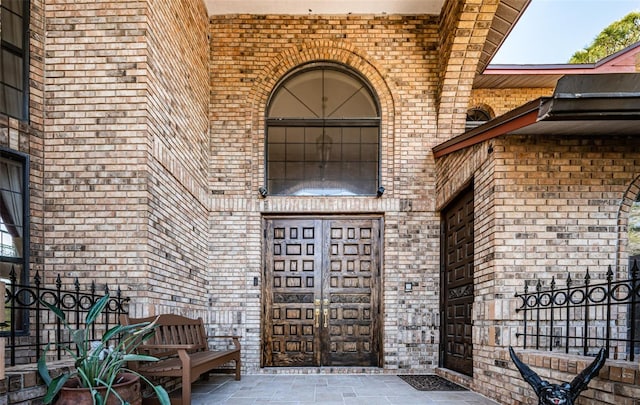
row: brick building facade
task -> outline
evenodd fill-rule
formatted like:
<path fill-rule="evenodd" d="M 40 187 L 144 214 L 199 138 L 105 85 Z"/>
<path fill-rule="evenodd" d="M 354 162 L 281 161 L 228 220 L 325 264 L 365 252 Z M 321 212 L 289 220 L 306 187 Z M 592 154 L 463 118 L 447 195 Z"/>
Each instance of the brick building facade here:
<path fill-rule="evenodd" d="M 275 308 L 268 298 L 272 269 L 267 269 L 269 221 L 373 221 L 381 227 L 374 251 L 379 253 L 372 296 L 378 309 L 376 366 L 363 368 L 367 372 L 433 373 L 442 364 L 441 247 L 442 209 L 473 179 L 475 197 L 473 333 L 473 379 L 451 374 L 477 391 L 512 404 L 523 400 L 524 385 L 512 367 L 495 365 L 505 360 L 504 347 L 515 342 L 514 300 L 507 298 L 538 270 L 544 280 L 571 267 L 605 266 L 621 259 L 619 199 L 635 200 L 638 158 L 633 149 L 599 139 L 510 137 L 485 142 L 435 160 L 433 148 L 463 132 L 467 107 L 489 102 L 497 115 L 551 90 L 523 90 L 521 98 L 503 97 L 486 89 L 472 92 L 474 78 L 483 65 L 485 44 L 500 2 L 488 0 L 445 1 L 439 15 L 210 15 L 201 0 L 165 1 L 30 0 L 29 117 L 24 121 L 1 114 L 0 143 L 3 148 L 30 156 L 30 275 L 38 271 L 50 284 L 59 273 L 68 285 L 75 277 L 121 287 L 132 300 L 131 311 L 135 316 L 171 312 L 203 317 L 212 331 L 242 334 L 244 373 L 270 372 L 266 363 L 267 313 Z M 382 196 L 260 196 L 266 177 L 266 121 L 270 98 L 289 73 L 301 67 L 328 62 L 356 75 L 371 88 L 379 108 L 379 184 L 385 188 Z M 509 381 L 521 388 L 513 395 L 500 386 L 506 368 Z M 517 16 L 525 2 L 513 2 Z M 310 368 L 294 367 L 288 372 L 306 372 Z"/>

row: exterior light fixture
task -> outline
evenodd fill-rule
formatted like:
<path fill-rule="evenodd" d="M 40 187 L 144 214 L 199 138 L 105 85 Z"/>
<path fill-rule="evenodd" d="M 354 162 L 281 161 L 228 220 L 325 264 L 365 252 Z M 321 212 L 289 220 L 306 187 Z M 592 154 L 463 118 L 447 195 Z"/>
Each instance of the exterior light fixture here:
<path fill-rule="evenodd" d="M 262 198 L 266 198 L 268 194 L 268 192 L 266 188 L 262 186 L 263 187 L 259 187 L 258 192 L 259 190 L 259 193 Z"/>
<path fill-rule="evenodd" d="M 382 186 L 380 186 L 379 188 L 378 186 L 377 193 L 377 198 L 379 198 L 384 194 L 385 190 L 386 189 Z"/>

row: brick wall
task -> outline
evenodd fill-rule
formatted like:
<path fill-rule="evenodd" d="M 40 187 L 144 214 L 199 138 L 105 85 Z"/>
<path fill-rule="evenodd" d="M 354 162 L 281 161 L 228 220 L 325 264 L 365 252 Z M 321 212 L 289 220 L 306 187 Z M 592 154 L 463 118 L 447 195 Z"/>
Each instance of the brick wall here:
<path fill-rule="evenodd" d="M 148 3 L 137 1 L 79 1 L 55 0 L 47 3 L 46 103 L 48 107 L 46 119 L 46 230 L 49 274 L 62 273 L 68 281 L 73 277 L 94 277 L 106 282 L 119 280 L 126 294 L 135 298 L 134 314 L 151 313 L 172 307 L 188 307 L 189 313 L 201 313 L 206 303 L 207 260 L 206 243 L 206 171 L 208 148 L 208 74 L 202 66 L 207 61 L 206 12 L 201 1 Z"/>
<path fill-rule="evenodd" d="M 147 170 L 146 72 L 142 65 L 146 58 L 145 40 L 146 21 L 144 3 L 137 1 L 112 2 L 55 0 L 47 2 L 46 11 L 47 24 L 45 69 L 47 73 L 45 100 L 47 106 L 45 154 L 46 232 L 49 275 L 62 274 L 67 280 L 89 276 L 110 281 L 143 279 L 146 275 L 145 260 L 148 215 Z"/>
<path fill-rule="evenodd" d="M 208 112 L 209 98 L 207 62 L 209 41 L 207 35 L 208 19 L 204 4 L 197 0 L 182 1 L 155 1 L 150 3 L 146 36 L 147 41 L 146 78 L 149 88 L 146 107 L 148 122 L 147 140 L 150 145 L 147 184 L 149 188 L 149 265 L 148 290 L 153 298 L 149 302 L 151 309 L 160 312 L 175 312 L 177 306 L 183 314 L 191 316 L 205 316 L 208 303 L 208 224 L 209 200 L 207 180 L 209 152 L 209 125 Z"/>
<path fill-rule="evenodd" d="M 44 89 L 44 6 L 42 0 L 32 0 L 30 6 L 31 19 L 30 24 L 30 39 L 29 50 L 30 54 L 29 107 L 29 121 L 22 121 L 0 114 L 0 147 L 28 154 L 30 167 L 29 180 L 30 218 L 30 274 L 42 273 L 44 268 L 44 220 L 43 207 L 44 201 L 43 178 L 44 168 L 43 164 L 44 152 L 44 108 L 43 103 Z M 25 336 L 19 337 L 15 340 L 21 344 L 28 344 L 33 341 L 33 337 Z M 0 402 L 3 401 L 3 386 L 7 386 L 7 380 L 3 378 L 0 382 Z M 2 363 L 8 359 L 3 355 Z M 3 339 L 5 344 L 9 344 L 7 339 Z"/>
<path fill-rule="evenodd" d="M 445 204 L 470 178 L 474 179 L 476 196 L 475 247 L 474 357 L 474 379 L 470 384 L 475 390 L 506 403 L 536 403 L 530 399 L 525 400 L 526 385 L 518 381 L 519 374 L 504 370 L 514 366 L 505 362 L 506 347 L 523 345 L 514 335 L 522 325 L 515 313 L 515 292 L 524 290 L 525 282 L 532 286 L 539 280 L 547 286 L 554 275 L 557 280 L 565 279 L 569 273 L 575 281 L 583 277 L 588 267 L 592 278 L 603 279 L 610 264 L 616 270 L 616 277 L 626 278 L 626 217 L 629 203 L 638 197 L 638 139 L 612 136 L 586 138 L 563 136 L 509 136 L 494 139 L 440 158 L 437 162 L 438 206 Z M 594 384 L 601 393 L 590 393 L 582 403 L 635 404 L 632 400 L 637 393 L 633 387 L 618 385 L 630 383 L 608 376 L 604 370 Z M 554 381 L 571 379 L 567 373 L 576 371 L 552 367 L 554 371 L 544 371 L 544 377 Z M 627 378 L 633 379 L 637 364 L 622 362 Z M 539 367 L 548 368 L 546 362 L 535 361 Z M 541 355 L 558 359 L 557 353 Z M 505 387 L 520 386 L 515 392 Z"/>
<path fill-rule="evenodd" d="M 210 185 L 212 189 L 211 241 L 213 298 L 212 327 L 219 330 L 240 329 L 243 336 L 244 364 L 250 372 L 260 365 L 261 287 L 253 285 L 254 276 L 261 280 L 262 244 L 261 236 L 261 215 L 289 213 L 299 215 L 384 213 L 383 281 L 385 369 L 433 370 L 437 363 L 438 331 L 438 282 L 439 218 L 434 206 L 433 161 L 430 149 L 439 142 L 434 98 L 437 76 L 438 19 L 433 16 L 264 16 L 237 15 L 211 17 L 211 148 Z M 382 130 L 381 184 L 386 188 L 383 198 L 289 198 L 270 196 L 264 200 L 259 199 L 257 189 L 264 183 L 264 116 L 269 95 L 282 77 L 291 69 L 319 59 L 343 64 L 355 70 L 371 83 L 381 105 Z M 404 282 L 416 282 L 413 293 L 404 294 Z"/>
<path fill-rule="evenodd" d="M 31 0 L 30 45 L 29 49 L 30 55 L 29 120 L 23 122 L 0 113 L 0 146 L 30 155 L 30 167 L 31 171 L 29 177 L 30 186 L 31 224 L 30 234 L 31 252 L 31 274 L 43 270 L 43 208 L 44 198 L 43 194 L 44 120 L 43 93 L 44 83 L 44 42 L 44 6 L 42 0 Z"/>
<path fill-rule="evenodd" d="M 489 110 L 494 113 L 493 117 L 499 116 L 516 108 L 540 97 L 550 97 L 553 93 L 554 88 L 522 88 L 500 89 L 483 89 L 473 89 L 469 104 L 469 108 L 478 107 L 489 107 Z"/>

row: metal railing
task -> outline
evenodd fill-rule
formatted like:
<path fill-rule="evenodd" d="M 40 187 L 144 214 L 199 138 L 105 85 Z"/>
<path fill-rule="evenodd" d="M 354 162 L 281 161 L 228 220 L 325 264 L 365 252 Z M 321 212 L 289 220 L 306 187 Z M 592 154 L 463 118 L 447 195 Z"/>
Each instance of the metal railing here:
<path fill-rule="evenodd" d="M 97 293 L 96 282 L 92 281 L 87 291 L 81 291 L 80 283 L 77 277 L 73 284 L 73 290 L 65 290 L 59 274 L 56 279 L 54 288 L 49 288 L 42 285 L 40 276 L 37 272 L 33 278 L 33 284 L 21 284 L 13 268 L 8 283 L 5 287 L 5 313 L 8 324 L 0 328 L 0 334 L 8 340 L 6 350 L 6 362 L 11 365 L 35 363 L 43 349 L 49 342 L 70 343 L 70 338 L 62 323 L 42 302 L 46 302 L 61 309 L 68 324 L 76 328 L 81 327 L 88 312 L 95 302 L 103 296 Z M 106 284 L 103 295 L 110 294 L 110 299 L 102 314 L 88 331 L 91 340 L 96 340 L 111 327 L 118 323 L 120 314 L 128 313 L 128 298 L 123 298 L 119 286 L 115 294 L 111 295 Z M 63 352 L 59 346 L 54 350 L 52 345 L 51 353 L 55 353 L 58 360 L 62 358 Z"/>
<path fill-rule="evenodd" d="M 633 361 L 640 352 L 640 284 L 638 263 L 634 262 L 629 279 L 616 281 L 610 265 L 605 280 L 593 283 L 588 268 L 583 281 L 579 286 L 567 275 L 566 287 L 558 287 L 554 276 L 548 289 L 543 288 L 539 279 L 534 291 L 530 291 L 526 285 L 523 293 L 517 293 L 516 297 L 520 299 L 520 305 L 515 311 L 523 313 L 524 323 L 523 332 L 515 335 L 524 338 L 524 348 L 532 348 L 551 351 L 563 349 L 565 353 L 592 355 L 601 347 L 605 347 L 609 358 Z"/>

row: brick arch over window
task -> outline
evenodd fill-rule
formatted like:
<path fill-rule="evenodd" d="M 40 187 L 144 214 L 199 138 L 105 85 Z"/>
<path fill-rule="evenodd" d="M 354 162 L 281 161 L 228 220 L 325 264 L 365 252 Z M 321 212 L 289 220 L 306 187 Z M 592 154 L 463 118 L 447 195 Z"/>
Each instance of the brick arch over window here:
<path fill-rule="evenodd" d="M 283 52 L 272 60 L 258 75 L 247 100 L 250 128 L 253 161 L 259 165 L 254 168 L 252 191 L 263 185 L 265 171 L 264 163 L 265 119 L 265 114 L 269 97 L 277 84 L 287 73 L 299 66 L 313 62 L 324 61 L 342 64 L 355 71 L 368 81 L 377 95 L 380 106 L 381 130 L 380 136 L 381 156 L 380 166 L 381 180 L 390 195 L 393 191 L 393 164 L 395 151 L 394 146 L 395 108 L 393 84 L 385 80 L 386 73 L 364 54 L 348 44 L 328 41 L 314 41 L 297 45 Z"/>
<path fill-rule="evenodd" d="M 491 119 L 495 118 L 496 115 L 492 107 L 487 104 L 483 103 L 472 105 L 467 111 L 468 116 L 471 110 L 476 110 L 481 111 L 485 113 L 490 117 L 487 118 Z"/>
<path fill-rule="evenodd" d="M 614 268 L 624 268 L 629 257 L 628 247 L 629 219 L 633 204 L 640 198 L 640 176 L 637 176 L 631 183 L 627 189 L 621 201 L 618 211 L 617 226 L 618 232 L 616 262 Z M 628 274 L 620 274 L 619 277 L 626 278 Z"/>

